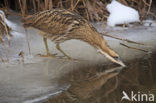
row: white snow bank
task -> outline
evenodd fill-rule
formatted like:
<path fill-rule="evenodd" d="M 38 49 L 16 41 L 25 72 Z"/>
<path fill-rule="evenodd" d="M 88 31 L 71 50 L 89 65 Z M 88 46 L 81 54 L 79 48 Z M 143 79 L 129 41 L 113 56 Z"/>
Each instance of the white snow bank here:
<path fill-rule="evenodd" d="M 127 24 L 133 22 L 137 22 L 141 21 L 139 19 L 139 15 L 138 11 L 137 11 L 134 9 L 130 7 L 124 5 L 115 0 L 114 0 L 109 4 L 108 4 L 106 8 L 107 8 L 107 9 L 110 14 L 107 20 L 107 25 L 114 27 L 116 24 Z"/>

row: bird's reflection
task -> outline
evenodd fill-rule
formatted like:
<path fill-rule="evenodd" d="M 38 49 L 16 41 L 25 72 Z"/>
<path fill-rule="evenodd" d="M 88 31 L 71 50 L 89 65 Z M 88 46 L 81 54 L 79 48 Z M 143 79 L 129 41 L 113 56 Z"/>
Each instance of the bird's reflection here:
<path fill-rule="evenodd" d="M 90 98 L 95 94 L 93 93 L 97 91 L 95 90 L 99 90 L 109 79 L 114 78 L 116 80 L 113 85 L 115 85 L 112 87 L 116 88 L 118 81 L 117 77 L 116 77 L 122 69 L 123 67 L 108 68 L 110 69 L 102 70 L 103 68 L 104 67 L 100 67 L 100 69 L 96 67 L 98 69 L 92 69 L 95 67 L 89 67 L 88 71 L 86 68 L 81 70 L 76 70 L 67 75 L 68 80 L 70 79 L 69 83 L 70 85 L 69 89 L 65 91 L 61 94 L 52 98 L 53 99 L 49 99 L 48 102 L 53 103 L 82 103 L 89 98 Z M 110 93 L 113 89 L 109 90 L 111 91 L 106 92 L 105 96 L 106 95 Z M 100 71 L 101 68 L 102 71 Z M 64 82 L 64 79 L 63 80 Z"/>
<path fill-rule="evenodd" d="M 70 84 L 69 88 L 61 93 L 61 94 L 51 97 L 46 103 L 132 103 L 132 101 L 128 101 L 124 99 L 122 101 L 123 93 L 123 92 L 130 96 L 132 91 L 135 93 L 140 93 L 138 94 L 144 93 L 146 94 L 151 93 L 156 96 L 156 69 L 156 55 L 155 53 L 150 56 L 151 57 L 148 56 L 130 61 L 127 62 L 127 67 L 123 69 L 122 67 L 115 67 L 112 65 L 106 65 L 100 66 L 102 65 L 96 66 L 98 65 L 92 66 L 86 66 L 82 65 L 82 67 L 74 70 L 63 77 L 60 81 L 63 86 L 63 82 L 69 84 Z"/>

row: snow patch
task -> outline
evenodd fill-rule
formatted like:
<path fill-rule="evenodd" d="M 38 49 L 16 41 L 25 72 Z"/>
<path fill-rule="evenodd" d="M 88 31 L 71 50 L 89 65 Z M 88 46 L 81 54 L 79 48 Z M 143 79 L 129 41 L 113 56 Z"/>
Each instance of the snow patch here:
<path fill-rule="evenodd" d="M 139 19 L 139 15 L 138 11 L 137 11 L 134 9 L 130 7 L 124 5 L 115 0 L 113 0 L 111 3 L 106 6 L 107 9 L 110 14 L 107 20 L 107 25 L 114 27 L 116 24 L 127 24 L 133 22 L 137 22 L 141 21 Z"/>

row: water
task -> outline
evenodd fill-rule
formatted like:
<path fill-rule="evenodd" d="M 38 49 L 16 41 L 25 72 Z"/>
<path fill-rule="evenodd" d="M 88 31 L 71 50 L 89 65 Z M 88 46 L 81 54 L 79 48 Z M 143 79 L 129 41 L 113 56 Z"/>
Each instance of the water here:
<path fill-rule="evenodd" d="M 155 74 L 155 61 L 154 61 L 156 57 L 155 52 L 156 42 L 156 22 L 152 21 L 151 27 L 147 26 L 149 25 L 126 28 L 124 29 L 120 27 L 114 28 L 104 27 L 99 23 L 94 24 L 100 32 L 108 31 L 110 34 L 125 38 L 146 44 L 144 46 L 136 45 L 106 37 L 108 43 L 120 56 L 123 61 L 127 66 L 127 68 L 122 68 L 106 59 L 106 58 L 97 52 L 94 48 L 87 44 L 83 42 L 75 40 L 68 41 L 60 45 L 66 53 L 72 57 L 81 60 L 79 61 L 70 61 L 65 59 L 51 58 L 42 58 L 37 55 L 38 53 L 45 54 L 45 50 L 42 39 L 43 38 L 38 35 L 36 30 L 30 29 L 28 31 L 29 42 L 30 42 L 31 53 L 30 55 L 25 37 L 25 33 L 21 22 L 19 17 L 14 16 L 10 18 L 13 24 L 15 23 L 14 27 L 13 37 L 10 42 L 9 51 L 9 63 L 0 63 L 0 103 L 37 103 L 44 102 L 48 101 L 52 103 L 59 103 L 63 101 L 63 100 L 67 103 L 76 103 L 74 102 L 83 103 L 99 103 L 103 103 L 104 100 L 108 103 L 120 103 L 122 95 L 122 91 L 126 91 L 128 94 L 132 90 L 136 92 L 138 91 L 143 92 L 149 92 L 155 93 L 155 85 L 156 81 Z M 120 42 L 128 45 L 147 50 L 153 53 L 147 53 L 140 51 L 126 48 L 120 45 Z M 51 53 L 58 53 L 58 55 L 63 55 L 58 51 L 56 50 L 55 45 L 50 41 L 48 41 L 49 47 Z M 0 43 L 0 51 L 5 58 L 5 51 L 2 45 Z M 22 62 L 22 58 L 18 55 L 22 50 L 24 53 L 24 63 Z M 49 101 L 48 98 L 52 98 Z"/>
<path fill-rule="evenodd" d="M 156 63 L 155 58 L 156 60 L 156 55 L 155 53 L 150 56 L 150 57 L 146 56 L 146 58 L 142 58 L 127 62 L 127 68 L 116 67 L 112 67 L 108 66 L 108 67 L 100 65 L 83 67 L 78 70 L 73 71 L 64 77 L 63 78 L 63 82 L 67 82 L 71 85 L 68 90 L 64 91 L 62 94 L 51 97 L 52 98 L 43 103 L 105 103 L 120 103 L 123 95 L 122 92 L 125 91 L 129 96 L 132 91 L 136 94 L 147 94 L 152 93 L 150 94 L 156 95 L 156 67 Z M 122 103 L 130 103 L 133 101 L 123 100 Z M 144 101 L 145 103 L 145 97 L 144 99 L 143 103 Z"/>

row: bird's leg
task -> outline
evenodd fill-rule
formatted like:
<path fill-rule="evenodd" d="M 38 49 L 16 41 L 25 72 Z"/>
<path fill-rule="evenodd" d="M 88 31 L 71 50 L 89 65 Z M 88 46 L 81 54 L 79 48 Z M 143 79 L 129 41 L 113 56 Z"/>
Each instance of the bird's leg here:
<path fill-rule="evenodd" d="M 50 55 L 50 54 L 47 42 L 47 38 L 45 38 L 43 37 L 44 44 L 46 49 L 47 55 L 47 56 Z"/>
<path fill-rule="evenodd" d="M 48 54 L 44 55 L 40 54 L 41 57 L 56 57 L 54 56 L 58 54 L 50 54 L 50 53 L 47 42 L 47 38 L 45 38 L 43 37 L 44 44 L 46 49 L 46 53 Z"/>
<path fill-rule="evenodd" d="M 56 44 L 56 48 L 66 57 L 69 59 L 71 59 L 71 57 L 69 56 L 61 49 L 59 44 Z"/>

